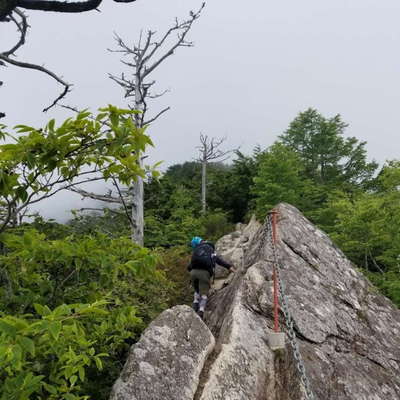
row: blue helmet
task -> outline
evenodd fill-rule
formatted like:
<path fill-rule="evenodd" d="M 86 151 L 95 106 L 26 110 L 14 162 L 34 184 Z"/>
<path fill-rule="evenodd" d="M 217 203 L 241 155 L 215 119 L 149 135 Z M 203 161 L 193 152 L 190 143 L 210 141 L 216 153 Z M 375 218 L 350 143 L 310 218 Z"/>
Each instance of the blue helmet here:
<path fill-rule="evenodd" d="M 203 240 L 201 237 L 196 236 L 192 238 L 191 243 L 192 248 L 194 248 L 200 244 Z"/>

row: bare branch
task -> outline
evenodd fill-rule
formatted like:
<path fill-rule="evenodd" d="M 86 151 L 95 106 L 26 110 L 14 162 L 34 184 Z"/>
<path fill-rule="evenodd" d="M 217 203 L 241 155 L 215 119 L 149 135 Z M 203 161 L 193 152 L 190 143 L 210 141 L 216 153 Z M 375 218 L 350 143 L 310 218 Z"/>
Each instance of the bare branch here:
<path fill-rule="evenodd" d="M 100 4 L 102 0 L 89 0 L 81 2 L 70 2 L 59 1 L 37 0 L 16 0 L 16 7 L 19 7 L 29 9 L 45 11 L 50 11 L 68 13 L 79 13 L 96 9 Z"/>
<path fill-rule="evenodd" d="M 171 91 L 168 89 L 164 90 L 163 92 L 154 94 L 148 94 L 147 96 L 148 98 L 155 99 L 161 97 L 167 93 Z"/>
<path fill-rule="evenodd" d="M 28 27 L 27 18 L 22 12 L 17 9 L 13 11 L 21 18 L 21 19 L 20 23 L 13 15 L 10 15 L 10 20 L 15 23 L 20 33 L 20 37 L 17 43 L 9 50 L 2 53 L 0 53 L 1 54 L 7 57 L 8 56 L 15 53 L 25 42 Z"/>
<path fill-rule="evenodd" d="M 103 212 L 104 214 L 105 208 L 104 208 L 85 207 L 79 209 L 73 210 L 77 212 L 90 211 L 96 211 Z M 109 208 L 106 208 L 107 211 L 118 215 L 122 215 L 125 213 L 120 212 L 120 211 Z"/>
<path fill-rule="evenodd" d="M 67 189 L 78 194 L 79 194 L 86 198 L 90 198 L 96 200 L 110 203 L 114 203 L 121 204 L 121 201 L 119 197 L 114 197 L 110 195 L 112 194 L 101 195 L 94 193 L 85 191 L 85 190 L 79 188 L 73 187 L 71 187 Z"/>
<path fill-rule="evenodd" d="M 193 42 L 186 42 L 185 38 L 187 34 L 191 28 L 193 23 L 200 17 L 201 13 L 205 6 L 204 1 L 197 12 L 190 11 L 190 19 L 180 23 L 176 19 L 176 25 L 167 32 L 159 43 L 155 42 L 153 51 L 144 59 L 144 63 L 145 62 L 149 61 L 156 51 L 161 48 L 162 45 L 170 34 L 175 30 L 182 31 L 178 36 L 178 40 L 156 61 L 150 67 L 146 68 L 143 77 L 145 77 L 153 71 L 167 58 L 173 54 L 175 50 L 179 47 L 189 47 L 193 46 Z"/>
<path fill-rule="evenodd" d="M 72 85 L 67 84 L 64 89 L 64 91 L 48 106 L 46 107 L 41 111 L 46 112 L 57 104 L 60 100 L 64 98 L 70 90 L 70 88 Z"/>
<path fill-rule="evenodd" d="M 81 13 L 97 9 L 103 0 L 71 1 L 73 2 L 50 0 L 3 0 L 1 9 L 0 10 L 0 21 L 8 21 L 8 16 L 16 7 L 35 10 L 66 13 Z M 137 0 L 113 0 L 118 3 L 129 3 Z"/>
<path fill-rule="evenodd" d="M 75 107 L 63 104 L 59 104 L 60 107 L 74 112 L 78 114 L 86 110 L 80 110 Z M 86 117 L 92 120 L 100 123 L 102 127 L 106 127 L 110 128 L 111 127 L 110 123 L 108 123 L 104 121 L 100 121 L 96 120 L 96 118 L 92 116 L 91 116 Z"/>
<path fill-rule="evenodd" d="M 102 176 L 100 177 L 92 177 L 80 181 L 72 182 L 66 185 L 61 186 L 57 189 L 53 191 L 47 192 L 41 196 L 37 193 L 46 189 L 51 190 L 56 186 L 68 181 L 68 178 L 64 178 L 60 177 L 54 181 L 49 183 L 50 178 L 46 179 L 46 182 L 41 184 L 41 186 L 35 191 L 31 192 L 23 204 L 22 204 L 17 208 L 15 208 L 15 212 L 19 213 L 28 206 L 53 196 L 60 191 L 68 189 L 74 186 L 82 184 L 100 180 L 105 180 Z M 79 174 L 79 177 L 96 173 L 101 171 L 101 169 L 96 168 L 93 170 L 84 172 Z M 11 205 L 15 205 L 16 201 L 14 198 L 10 201 L 6 199 Z M 35 180 L 38 178 L 42 171 L 38 171 L 35 177 L 31 178 Z M 32 199 L 36 196 L 39 196 L 34 199 Z"/>
<path fill-rule="evenodd" d="M 148 125 L 153 122 L 160 117 L 163 113 L 167 112 L 170 108 L 169 106 L 165 108 L 161 111 L 154 117 L 147 121 L 142 124 L 144 125 Z"/>
<path fill-rule="evenodd" d="M 64 87 L 63 91 L 53 102 L 50 106 L 46 107 L 43 111 L 47 111 L 51 108 L 57 104 L 57 102 L 63 98 L 69 92 L 72 85 L 66 82 L 51 71 L 41 66 L 34 64 L 24 62 L 20 62 L 13 59 L 3 53 L 0 53 L 0 60 L 1 60 L 9 64 L 15 65 L 15 66 L 23 68 L 37 70 L 44 73 L 48 75 L 54 79 Z"/>
<path fill-rule="evenodd" d="M 121 60 L 123 64 L 133 69 L 132 78 L 128 79 L 123 73 L 118 77 L 112 74 L 108 74 L 112 80 L 122 87 L 125 92 L 125 97 L 135 97 L 135 106 L 130 108 L 140 109 L 143 113 L 136 119 L 142 126 L 154 121 L 168 109 L 164 109 L 153 118 L 149 120 L 145 121 L 145 116 L 148 108 L 147 103 L 147 99 L 155 99 L 165 94 L 168 90 L 158 93 L 151 93 L 150 88 L 155 84 L 154 80 L 150 82 L 145 82 L 145 78 L 155 69 L 179 47 L 184 46 L 192 46 L 192 43 L 185 40 L 186 36 L 193 24 L 200 16 L 205 4 L 203 3 L 197 12 L 190 11 L 189 19 L 179 22 L 176 18 L 174 26 L 167 30 L 159 41 L 152 41 L 156 32 L 148 30 L 145 39 L 143 39 L 143 30 L 140 34 L 139 39 L 136 45 L 130 46 L 116 33 L 114 35 L 119 49 L 108 51 L 121 53 L 125 56 L 130 57 L 129 61 Z M 172 45 L 156 60 L 151 61 L 159 50 L 161 51 L 166 42 L 174 32 L 178 32 L 176 39 Z M 152 61 L 152 65 L 148 64 Z"/>
<path fill-rule="evenodd" d="M 141 51 L 141 52 L 143 55 L 146 54 L 147 51 L 151 45 L 151 42 L 152 36 L 156 33 L 148 29 L 147 34 L 147 36 L 145 45 Z M 145 60 L 142 59 L 141 58 L 141 62 L 142 66 L 145 61 Z"/>
<path fill-rule="evenodd" d="M 196 161 L 203 162 L 208 162 L 213 160 L 217 160 L 220 162 L 226 161 L 230 157 L 229 155 L 237 149 L 226 150 L 228 151 L 223 151 L 219 148 L 226 140 L 226 136 L 220 139 L 216 138 L 210 138 L 206 135 L 200 134 L 200 145 L 196 147 L 199 150 L 200 154 Z"/>
<path fill-rule="evenodd" d="M 149 74 L 168 57 L 173 54 L 174 50 L 178 47 L 191 45 L 193 44 L 184 41 L 184 40 L 194 21 L 200 17 L 202 11 L 206 4 L 203 2 L 199 10 L 196 12 L 191 11 L 189 15 L 190 15 L 190 19 L 179 23 L 178 19 L 175 20 L 175 25 L 167 31 L 159 42 L 153 43 L 153 49 L 148 55 L 143 58 L 143 63 L 147 63 L 163 45 L 167 39 L 174 31 L 178 31 L 183 30 L 183 33 L 180 34 L 176 43 L 172 46 L 150 67 L 146 71 L 144 77 Z"/>
<path fill-rule="evenodd" d="M 125 98 L 135 96 L 136 86 L 133 80 L 131 80 L 125 79 L 125 76 L 122 72 L 121 77 L 114 76 L 116 75 L 108 74 L 109 78 L 115 82 L 125 90 Z"/>
<path fill-rule="evenodd" d="M 120 200 L 122 204 L 127 218 L 130 223 L 131 226 L 134 226 L 134 222 L 130 214 L 126 203 L 120 189 L 118 184 L 115 178 L 113 177 L 112 176 L 113 183 L 117 190 L 119 197 Z"/>

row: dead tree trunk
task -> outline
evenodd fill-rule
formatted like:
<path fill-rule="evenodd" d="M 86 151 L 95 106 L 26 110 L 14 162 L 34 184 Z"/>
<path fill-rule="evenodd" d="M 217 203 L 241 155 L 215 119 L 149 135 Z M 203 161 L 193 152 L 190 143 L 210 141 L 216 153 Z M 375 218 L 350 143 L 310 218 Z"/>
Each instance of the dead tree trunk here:
<path fill-rule="evenodd" d="M 217 161 L 221 162 L 229 158 L 228 154 L 229 154 L 234 150 L 223 151 L 219 149 L 219 148 L 226 139 L 227 138 L 218 139 L 214 138 L 210 138 L 206 135 L 200 134 L 200 144 L 197 148 L 199 149 L 200 155 L 197 161 L 201 162 L 202 168 L 202 182 L 201 189 L 202 209 L 202 213 L 205 214 L 207 209 L 207 164 L 211 161 Z"/>
<path fill-rule="evenodd" d="M 204 152 L 203 154 L 202 163 L 202 186 L 201 190 L 202 206 L 202 213 L 204 214 L 206 211 L 207 204 L 206 203 L 206 182 L 207 164 L 207 160 L 204 156 Z"/>
<path fill-rule="evenodd" d="M 131 235 L 132 241 L 142 246 L 144 243 L 144 183 L 142 177 L 138 176 L 137 180 L 134 183 L 132 189 L 132 214 L 131 221 L 133 221 Z M 139 90 L 135 90 L 135 110 L 142 112 L 143 103 L 142 92 Z M 136 67 L 135 80 L 135 88 L 141 88 L 140 70 Z M 136 126 L 141 127 L 142 121 L 140 114 L 135 114 L 135 120 Z M 143 160 L 142 156 L 139 156 L 138 161 L 140 170 L 143 168 Z M 140 65 L 143 60 L 138 60 Z"/>

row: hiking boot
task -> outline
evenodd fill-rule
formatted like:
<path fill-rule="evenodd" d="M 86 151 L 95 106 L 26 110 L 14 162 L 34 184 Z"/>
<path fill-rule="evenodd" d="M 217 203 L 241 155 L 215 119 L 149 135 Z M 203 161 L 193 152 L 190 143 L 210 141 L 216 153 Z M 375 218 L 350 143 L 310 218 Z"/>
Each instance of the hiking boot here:
<path fill-rule="evenodd" d="M 200 311 L 199 310 L 199 304 L 198 302 L 194 302 L 192 305 L 193 310 L 196 312 Z"/>
<path fill-rule="evenodd" d="M 204 311 L 200 311 L 202 310 L 198 311 L 199 318 L 200 317 L 203 321 L 204 317 Z"/>

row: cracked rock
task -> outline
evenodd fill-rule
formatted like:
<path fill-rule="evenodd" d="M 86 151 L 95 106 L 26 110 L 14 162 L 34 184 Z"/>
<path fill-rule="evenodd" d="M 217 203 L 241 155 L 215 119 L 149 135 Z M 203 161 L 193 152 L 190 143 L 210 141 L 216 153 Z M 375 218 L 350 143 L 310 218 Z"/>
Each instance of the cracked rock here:
<path fill-rule="evenodd" d="M 192 399 L 197 388 L 200 374 L 207 356 L 211 353 L 215 343 L 213 335 L 192 309 L 187 306 L 177 306 L 164 312 L 152 322 L 142 335 L 138 343 L 132 346 L 129 356 L 120 377 L 113 386 L 110 400 L 183 400 Z"/>
<path fill-rule="evenodd" d="M 181 400 L 306 400 L 307 396 L 296 367 L 297 363 L 288 339 L 283 351 L 273 352 L 268 345 L 268 334 L 273 330 L 273 289 L 272 274 L 274 253 L 266 226 L 261 226 L 254 218 L 248 226 L 238 225 L 236 233 L 224 236 L 217 243 L 218 252 L 239 268 L 236 273 L 228 277 L 218 276 L 212 291 L 205 315 L 205 321 L 215 338 L 200 320 L 188 307 L 179 306 L 165 312 L 148 327 L 139 343 L 133 347 L 121 377 L 114 386 L 112 400 L 176 399 Z M 299 349 L 315 400 L 400 400 L 400 311 L 388 299 L 381 295 L 332 242 L 327 235 L 313 225 L 295 208 L 287 204 L 280 204 L 275 208 L 279 213 L 276 251 L 287 304 L 293 319 Z M 279 323 L 282 330 L 286 330 L 284 314 L 280 312 Z"/>

